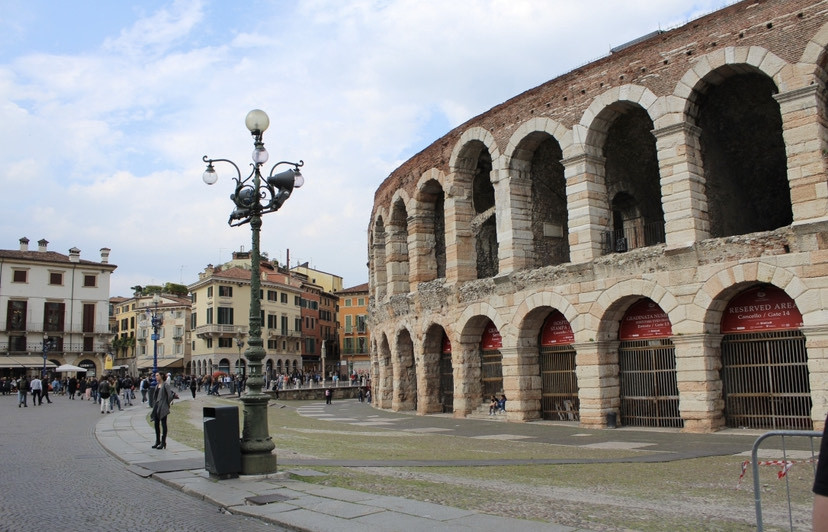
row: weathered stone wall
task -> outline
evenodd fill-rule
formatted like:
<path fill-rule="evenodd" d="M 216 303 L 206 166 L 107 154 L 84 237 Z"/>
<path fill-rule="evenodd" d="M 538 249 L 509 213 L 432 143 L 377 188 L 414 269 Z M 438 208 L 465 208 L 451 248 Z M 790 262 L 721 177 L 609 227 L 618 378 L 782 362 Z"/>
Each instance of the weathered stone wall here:
<path fill-rule="evenodd" d="M 628 308 L 643 297 L 652 300 L 667 314 L 672 328 L 680 409 L 685 431 L 706 431 L 719 429 L 724 423 L 720 354 L 722 312 L 730 299 L 751 286 L 772 285 L 786 291 L 803 315 L 814 425 L 820 427 L 828 408 L 828 197 L 825 97 L 828 59 L 828 0 L 768 0 L 742 2 L 637 44 L 536 87 L 463 124 L 402 165 L 377 189 L 369 230 L 373 384 L 377 407 L 426 413 L 438 410 L 437 342 L 425 340 L 438 327 L 452 343 L 454 414 L 463 416 L 481 406 L 480 339 L 490 319 L 503 337 L 503 390 L 509 399 L 508 420 L 538 419 L 541 390 L 537 341 L 543 320 L 554 309 L 564 314 L 574 333 L 581 424 L 588 426 L 604 425 L 607 413 L 619 412 L 619 323 Z M 624 249 L 607 237 L 614 230 L 624 231 Z"/>

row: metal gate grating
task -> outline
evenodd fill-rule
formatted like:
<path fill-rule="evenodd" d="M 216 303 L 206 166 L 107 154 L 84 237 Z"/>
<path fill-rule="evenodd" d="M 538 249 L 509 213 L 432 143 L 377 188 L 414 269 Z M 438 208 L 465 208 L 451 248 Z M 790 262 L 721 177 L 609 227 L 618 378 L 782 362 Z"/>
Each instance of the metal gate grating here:
<path fill-rule="evenodd" d="M 540 348 L 539 361 L 542 384 L 542 392 L 541 407 L 543 419 L 575 421 L 579 421 L 579 404 L 577 380 L 575 370 L 575 359 L 576 353 L 571 345 L 563 345 L 559 346 L 548 346 Z"/>
<path fill-rule="evenodd" d="M 442 353 L 440 360 L 440 398 L 443 413 L 453 413 L 453 378 L 452 357 L 451 353 Z"/>
<path fill-rule="evenodd" d="M 679 396 L 676 375 L 675 349 L 670 339 L 648 339 L 645 340 L 622 341 L 619 348 L 619 370 L 621 405 L 620 411 L 622 424 L 630 426 L 659 427 L 683 427 L 679 409 Z"/>
<path fill-rule="evenodd" d="M 722 342 L 722 378 L 726 425 L 732 428 L 740 428 L 783 430 L 811 430 L 813 426 L 811 415 L 811 399 L 805 337 L 799 330 L 724 335 Z"/>
<path fill-rule="evenodd" d="M 502 356 L 499 350 L 487 350 L 482 352 L 481 358 L 482 364 L 482 392 L 484 401 L 494 395 L 499 395 L 503 393 L 502 362 Z"/>

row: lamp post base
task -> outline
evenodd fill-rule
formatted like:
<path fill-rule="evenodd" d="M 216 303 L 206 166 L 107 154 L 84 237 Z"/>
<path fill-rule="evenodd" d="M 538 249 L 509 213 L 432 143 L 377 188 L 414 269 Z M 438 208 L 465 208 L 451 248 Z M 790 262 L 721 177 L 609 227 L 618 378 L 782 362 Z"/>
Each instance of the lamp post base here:
<path fill-rule="evenodd" d="M 263 475 L 277 473 L 277 455 L 272 452 L 263 452 L 259 453 L 241 453 L 241 475 Z"/>

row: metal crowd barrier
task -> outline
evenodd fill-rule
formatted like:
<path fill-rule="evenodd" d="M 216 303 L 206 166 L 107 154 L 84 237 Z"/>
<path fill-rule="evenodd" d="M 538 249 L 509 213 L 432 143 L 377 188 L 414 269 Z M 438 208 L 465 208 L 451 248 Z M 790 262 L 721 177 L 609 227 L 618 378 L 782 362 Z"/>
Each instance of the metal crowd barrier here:
<path fill-rule="evenodd" d="M 785 489 L 787 501 L 788 519 L 790 530 L 794 531 L 790 484 L 788 471 L 795 462 L 811 462 L 813 473 L 811 480 L 815 474 L 822 432 L 818 431 L 806 431 L 780 430 L 766 433 L 760 436 L 754 443 L 752 448 L 751 457 L 754 491 L 757 531 L 763 532 L 763 524 L 759 467 L 762 463 L 758 458 L 760 444 L 765 440 L 771 437 L 781 437 L 782 447 L 782 459 L 764 461 L 783 468 L 779 476 L 785 480 Z M 811 458 L 804 460 L 790 460 L 787 455 L 788 451 L 785 438 L 809 438 Z"/>

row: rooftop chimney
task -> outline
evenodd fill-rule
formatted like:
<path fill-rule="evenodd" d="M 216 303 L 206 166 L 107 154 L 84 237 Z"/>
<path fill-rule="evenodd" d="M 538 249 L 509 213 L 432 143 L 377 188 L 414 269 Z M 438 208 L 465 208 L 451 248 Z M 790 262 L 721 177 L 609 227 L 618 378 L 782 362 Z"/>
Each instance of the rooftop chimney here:
<path fill-rule="evenodd" d="M 28 251 L 29 238 L 25 237 L 21 237 L 19 241 L 20 245 L 20 251 Z"/>
<path fill-rule="evenodd" d="M 38 241 L 38 251 L 41 252 L 46 252 L 47 250 L 48 241 L 44 239 L 42 239 Z"/>
<path fill-rule="evenodd" d="M 106 264 L 108 263 L 109 253 L 110 255 L 111 249 L 109 248 L 102 248 L 100 249 L 101 259 L 101 263 Z"/>
<path fill-rule="evenodd" d="M 77 263 L 80 261 L 80 252 L 82 251 L 75 247 L 74 247 L 69 250 L 69 258 L 70 262 Z"/>

